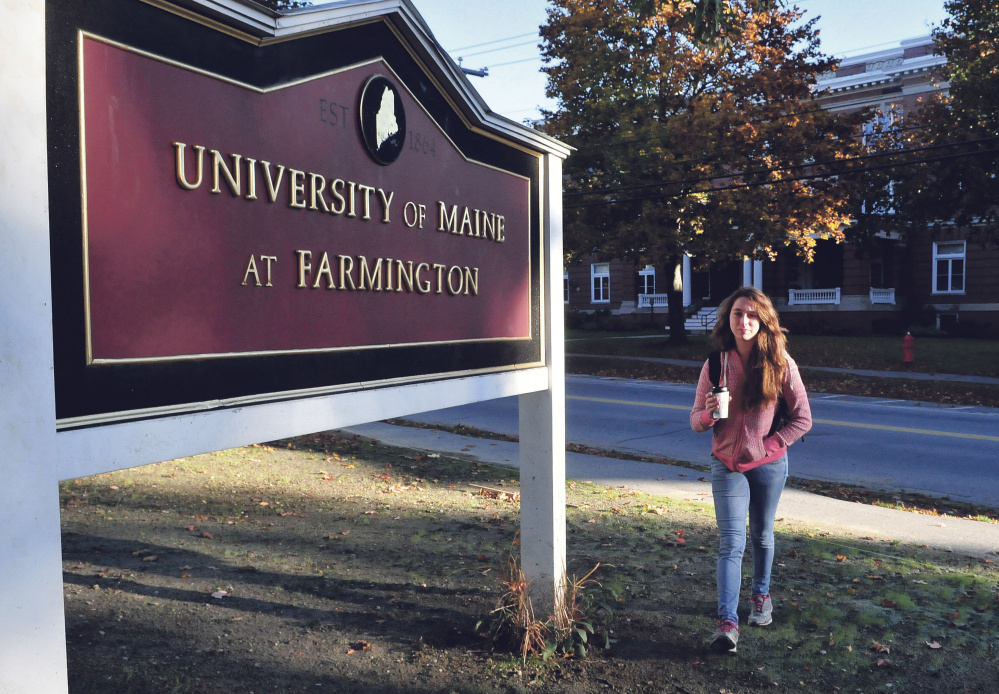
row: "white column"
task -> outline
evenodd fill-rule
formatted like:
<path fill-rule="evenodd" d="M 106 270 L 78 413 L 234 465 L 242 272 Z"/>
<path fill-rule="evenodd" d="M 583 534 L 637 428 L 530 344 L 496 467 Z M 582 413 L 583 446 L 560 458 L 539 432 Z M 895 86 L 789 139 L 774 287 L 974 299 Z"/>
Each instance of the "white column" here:
<path fill-rule="evenodd" d="M 743 273 L 742 286 L 752 286 L 753 283 L 752 278 L 752 261 L 746 257 L 743 262 Z"/>
<path fill-rule="evenodd" d="M 0 690 L 5 694 L 60 694 L 68 691 L 66 660 L 58 486 L 55 452 L 55 424 L 47 182 L 45 36 L 44 3 L 38 0 L 4 0 L 0 28 L 0 42 L 5 54 L 0 64 L 0 251 L 5 259 L 0 285 L 4 309 L 0 330 L 0 469 L 3 481 L 0 487 Z"/>
<path fill-rule="evenodd" d="M 521 566 L 530 584 L 535 611 L 540 619 L 547 615 L 555 600 L 560 598 L 566 558 L 565 503 L 565 425 L 564 308 L 561 296 L 562 260 L 562 231 L 561 160 L 552 155 L 545 155 L 543 183 L 545 246 L 547 254 L 542 265 L 542 324 L 545 335 L 544 355 L 550 375 L 549 390 L 519 396 L 519 411 L 521 498 Z"/>
<path fill-rule="evenodd" d="M 683 306 L 686 307 L 692 303 L 691 272 L 691 260 L 689 255 L 684 254 L 682 258 L 682 274 L 683 296 Z"/>
<path fill-rule="evenodd" d="M 753 260 L 753 286 L 762 291 L 763 287 L 763 262 L 760 260 Z"/>

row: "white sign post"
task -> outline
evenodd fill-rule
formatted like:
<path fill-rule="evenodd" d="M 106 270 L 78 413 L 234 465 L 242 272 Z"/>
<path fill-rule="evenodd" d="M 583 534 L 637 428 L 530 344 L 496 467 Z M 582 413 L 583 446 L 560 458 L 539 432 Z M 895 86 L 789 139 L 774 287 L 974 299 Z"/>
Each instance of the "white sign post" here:
<path fill-rule="evenodd" d="M 0 65 L 0 248 L 7 260 L 0 276 L 0 295 L 3 307 L 0 336 L 0 465 L 3 471 L 0 491 L 0 692 L 60 692 L 66 689 L 65 636 L 58 495 L 58 460 L 56 450 L 48 228 L 44 3 L 4 0 L 0 37 L 7 53 Z"/>
<path fill-rule="evenodd" d="M 522 564 L 540 599 L 550 602 L 565 568 L 564 457 L 564 364 L 562 314 L 561 161 L 570 150 L 530 130 L 490 114 L 459 73 L 432 44 L 409 0 L 355 4 L 351 8 L 320 7 L 280 19 L 233 0 L 212 3 L 212 22 L 287 36 L 345 22 L 391 14 L 392 26 L 408 28 L 404 35 L 424 42 L 422 54 L 438 57 L 437 71 L 455 75 L 450 91 L 469 100 L 481 122 L 474 124 L 539 152 L 542 217 L 541 323 L 543 351 L 541 365 L 434 381 L 404 384 L 236 407 L 224 407 L 57 432 L 55 393 L 49 211 L 65 202 L 48 198 L 48 167 L 45 3 L 40 0 L 3 0 L 0 13 L 0 41 L 6 53 L 0 64 L 0 241 L 5 267 L 0 274 L 3 319 L 0 323 L 0 458 L 3 471 L 0 504 L 0 694 L 58 694 L 67 691 L 58 481 L 202 453 L 511 395 L 520 395 L 522 476 Z"/>

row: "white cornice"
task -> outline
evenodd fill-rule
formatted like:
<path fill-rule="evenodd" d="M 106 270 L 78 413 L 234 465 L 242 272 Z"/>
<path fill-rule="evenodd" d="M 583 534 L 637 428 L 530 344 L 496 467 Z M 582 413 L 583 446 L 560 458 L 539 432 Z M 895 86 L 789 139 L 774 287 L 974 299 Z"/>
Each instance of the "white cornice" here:
<path fill-rule="evenodd" d="M 815 86 L 815 91 L 826 91 L 831 94 L 867 88 L 892 83 L 903 77 L 928 74 L 946 64 L 945 56 L 932 53 L 920 56 L 908 58 L 904 57 L 905 50 L 909 48 L 932 45 L 932 38 L 927 36 L 904 40 L 897 47 L 855 56 L 842 60 L 837 71 L 821 75 Z M 859 65 L 865 65 L 865 72 L 841 76 L 839 74 Z"/>

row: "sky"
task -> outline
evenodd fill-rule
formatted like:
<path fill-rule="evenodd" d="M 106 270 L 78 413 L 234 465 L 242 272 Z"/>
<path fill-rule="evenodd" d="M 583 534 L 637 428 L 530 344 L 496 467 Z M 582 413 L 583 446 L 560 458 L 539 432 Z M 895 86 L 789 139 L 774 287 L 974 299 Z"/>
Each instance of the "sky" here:
<path fill-rule="evenodd" d="M 441 45 L 456 61 L 462 57 L 462 66 L 475 69 L 489 67 L 488 77 L 470 77 L 471 82 L 493 111 L 518 122 L 538 118 L 540 107 L 554 109 L 556 103 L 545 96 L 545 75 L 540 72 L 541 62 L 538 46 L 538 27 L 546 21 L 547 2 L 543 0 L 461 0 L 412 0 Z M 942 0 L 795 0 L 807 18 L 819 16 L 818 26 L 823 50 L 827 53 L 840 58 L 893 47 L 901 40 L 929 34 L 933 26 L 946 17 Z"/>

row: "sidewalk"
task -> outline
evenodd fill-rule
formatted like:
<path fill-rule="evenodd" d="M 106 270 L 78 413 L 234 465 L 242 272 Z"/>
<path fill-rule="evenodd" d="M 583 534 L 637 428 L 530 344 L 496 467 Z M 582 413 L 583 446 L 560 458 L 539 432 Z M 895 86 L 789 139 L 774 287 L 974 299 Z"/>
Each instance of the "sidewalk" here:
<path fill-rule="evenodd" d="M 867 377 L 902 379 L 925 381 L 937 381 L 958 382 L 993 385 L 999 385 L 999 378 L 993 377 L 968 375 L 929 373 L 906 371 L 884 371 L 851 369 L 827 367 L 804 366 L 799 364 L 799 370 L 804 371 L 814 371 L 855 375 Z M 678 366 L 701 367 L 704 362 L 664 358 L 627 356 L 617 355 L 581 354 L 567 352 L 565 357 L 581 357 L 614 360 L 648 362 Z"/>
<path fill-rule="evenodd" d="M 959 519 L 945 519 L 829 498 L 787 487 L 782 496 L 777 515 L 779 529 L 783 523 L 858 538 L 870 538 L 925 546 L 981 558 L 995 558 L 999 551 L 999 525 Z M 710 484 L 703 472 L 687 468 L 566 452 L 566 478 L 612 487 L 623 487 L 647 493 L 713 505 Z M 388 445 L 444 454 L 482 462 L 519 467 L 519 444 L 457 435 L 441 431 L 389 425 L 381 422 L 346 428 L 344 432 L 372 439 Z"/>

